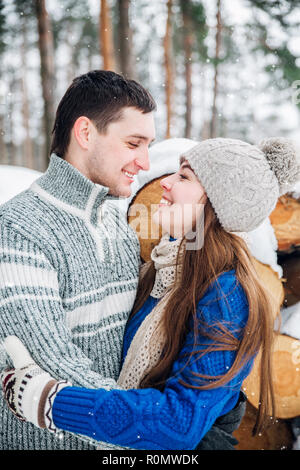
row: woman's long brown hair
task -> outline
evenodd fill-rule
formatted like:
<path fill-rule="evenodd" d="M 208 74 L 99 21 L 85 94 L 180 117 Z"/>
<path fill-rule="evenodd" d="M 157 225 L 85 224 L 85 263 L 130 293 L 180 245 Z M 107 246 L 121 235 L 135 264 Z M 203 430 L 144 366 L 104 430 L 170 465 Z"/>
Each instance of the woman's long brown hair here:
<path fill-rule="evenodd" d="M 163 324 L 166 334 L 166 342 L 161 359 L 152 369 L 141 383 L 141 388 L 154 387 L 162 390 L 166 381 L 170 374 L 172 366 L 179 354 L 187 334 L 189 321 L 193 317 L 195 343 L 199 333 L 213 340 L 211 346 L 192 351 L 192 355 L 187 360 L 187 364 L 195 354 L 205 354 L 213 350 L 227 350 L 236 351 L 236 358 L 230 370 L 222 376 L 211 377 L 193 373 L 195 384 L 182 382 L 188 387 L 202 389 L 209 389 L 226 385 L 253 356 L 261 349 L 260 392 L 259 406 L 256 421 L 252 434 L 260 433 L 268 416 L 275 416 L 275 407 L 271 365 L 271 354 L 274 331 L 274 305 L 262 285 L 255 270 L 250 253 L 245 242 L 242 238 L 223 230 L 208 199 L 204 209 L 204 241 L 202 249 L 192 250 L 184 250 L 182 269 L 181 274 L 177 276 L 176 286 L 164 311 L 163 318 Z M 221 322 L 215 325 L 204 325 L 197 313 L 197 305 L 211 283 L 217 279 L 219 275 L 234 268 L 236 276 L 244 290 L 249 304 L 249 310 L 248 321 L 242 332 L 240 340 Z M 137 295 L 131 316 L 135 314 L 142 306 L 152 289 L 155 277 L 154 263 L 150 260 L 140 280 Z"/>

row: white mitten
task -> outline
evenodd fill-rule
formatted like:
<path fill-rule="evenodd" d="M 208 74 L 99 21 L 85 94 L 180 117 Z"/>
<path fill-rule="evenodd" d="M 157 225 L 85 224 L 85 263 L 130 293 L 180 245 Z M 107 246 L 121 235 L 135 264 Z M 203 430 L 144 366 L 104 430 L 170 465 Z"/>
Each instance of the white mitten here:
<path fill-rule="evenodd" d="M 19 339 L 15 336 L 9 336 L 5 340 L 3 344 L 14 365 L 15 369 L 6 370 L 1 374 L 2 386 L 5 398 L 10 409 L 20 420 L 28 421 L 41 428 L 47 428 L 55 432 L 56 430 L 52 420 L 52 407 L 55 396 L 63 387 L 72 385 L 66 381 L 58 381 L 54 379 L 46 372 L 41 369 L 33 360 L 25 347 Z"/>

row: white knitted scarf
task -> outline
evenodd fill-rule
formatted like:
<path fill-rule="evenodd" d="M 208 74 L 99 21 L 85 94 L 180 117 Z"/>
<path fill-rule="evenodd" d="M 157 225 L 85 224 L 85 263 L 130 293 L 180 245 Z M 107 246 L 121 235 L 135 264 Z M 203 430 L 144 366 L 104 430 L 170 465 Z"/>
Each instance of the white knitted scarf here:
<path fill-rule="evenodd" d="M 165 333 L 162 327 L 162 315 L 165 307 L 172 293 L 176 277 L 176 260 L 181 240 L 169 241 L 169 235 L 165 234 L 161 239 L 160 243 L 152 250 L 151 258 L 154 262 L 156 273 L 155 282 L 150 295 L 155 298 L 161 299 L 140 325 L 130 345 L 118 380 L 118 385 L 125 389 L 129 389 L 138 388 L 142 380 L 158 362 L 161 356 L 165 342 Z M 177 269 L 179 275 L 181 271 L 181 264 L 179 264 Z M 181 249 L 181 255 L 182 257 L 184 243 Z"/>

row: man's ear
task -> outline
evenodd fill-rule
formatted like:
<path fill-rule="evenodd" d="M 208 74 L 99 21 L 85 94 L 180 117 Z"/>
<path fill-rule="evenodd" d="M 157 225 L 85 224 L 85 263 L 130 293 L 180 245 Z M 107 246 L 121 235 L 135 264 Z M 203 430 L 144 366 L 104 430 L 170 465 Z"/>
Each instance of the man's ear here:
<path fill-rule="evenodd" d="M 75 139 L 80 147 L 85 150 L 88 150 L 90 146 L 94 129 L 93 130 L 94 125 L 90 119 L 84 116 L 80 116 L 75 122 L 73 128 L 73 134 Z"/>

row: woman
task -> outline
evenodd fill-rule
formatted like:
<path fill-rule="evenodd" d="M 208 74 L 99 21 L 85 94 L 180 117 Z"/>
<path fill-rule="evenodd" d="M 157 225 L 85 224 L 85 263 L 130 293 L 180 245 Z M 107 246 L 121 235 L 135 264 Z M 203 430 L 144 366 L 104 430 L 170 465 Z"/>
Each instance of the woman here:
<path fill-rule="evenodd" d="M 245 232 L 253 230 L 271 213 L 280 194 L 284 193 L 300 176 L 299 164 L 293 146 L 285 139 L 267 139 L 259 148 L 238 140 L 228 139 L 209 139 L 200 143 L 181 156 L 179 171 L 162 180 L 163 197 L 155 219 L 166 232 L 151 254 L 152 261 L 143 266 L 136 301 L 127 325 L 124 341 L 124 360 L 118 383 L 120 390 L 95 390 L 73 387 L 65 381 L 56 381 L 35 364 L 3 374 L 3 387 L 9 406 L 21 418 L 53 431 L 63 429 L 98 440 L 136 449 L 194 449 L 217 420 L 234 408 L 238 402 L 242 384 L 249 373 L 258 350 L 262 349 L 260 400 L 255 432 L 260 432 L 269 411 L 275 416 L 270 357 L 273 332 L 273 307 L 256 274 L 249 251 L 243 238 L 232 232 Z M 6 342 L 7 350 L 15 357 L 18 350 L 13 339 Z"/>

